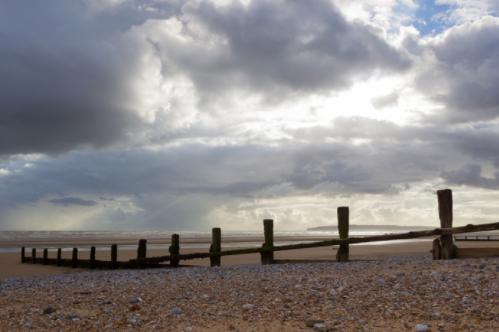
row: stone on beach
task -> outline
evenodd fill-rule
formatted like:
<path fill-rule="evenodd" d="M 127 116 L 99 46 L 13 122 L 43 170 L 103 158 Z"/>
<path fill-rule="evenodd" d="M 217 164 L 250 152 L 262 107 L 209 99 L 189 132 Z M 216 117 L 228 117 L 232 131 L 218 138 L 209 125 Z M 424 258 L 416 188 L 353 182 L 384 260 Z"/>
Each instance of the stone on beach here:
<path fill-rule="evenodd" d="M 49 308 L 45 308 L 43 311 L 43 314 L 51 314 L 56 312 L 56 309 L 52 307 L 47 307 Z"/>
<path fill-rule="evenodd" d="M 331 263 L 222 266 L 218 268 L 198 267 L 175 269 L 147 269 L 143 270 L 87 271 L 62 275 L 4 279 L 0 284 L 0 324 L 7 331 L 27 330 L 64 331 L 95 330 L 109 331 L 138 330 L 167 330 L 174 326 L 176 331 L 187 331 L 190 327 L 194 331 L 272 331 L 295 332 L 299 330 L 365 331 L 376 332 L 412 330 L 428 331 L 432 330 L 455 331 L 471 330 L 499 331 L 498 300 L 499 274 L 492 268 L 499 265 L 499 258 L 434 261 L 428 256 L 412 256 L 370 259 L 343 264 Z M 49 306 L 57 308 L 57 314 L 42 314 L 40 310 Z M 130 304 L 132 297 L 143 300 Z M 82 294 L 81 290 L 92 290 L 91 294 Z M 140 310 L 131 311 L 135 304 Z M 481 264 L 487 265 L 479 270 Z"/>
<path fill-rule="evenodd" d="M 321 323 L 317 323 L 313 325 L 314 330 L 319 330 L 321 331 L 325 329 L 325 325 Z"/>
<path fill-rule="evenodd" d="M 308 327 L 314 327 L 315 325 L 316 324 L 320 324 L 324 322 L 323 320 L 315 319 L 308 319 L 305 321 L 305 325 Z"/>
<path fill-rule="evenodd" d="M 133 298 L 128 302 L 132 304 L 137 303 L 143 302 L 144 301 L 140 298 Z"/>
<path fill-rule="evenodd" d="M 415 327 L 415 331 L 419 331 L 421 332 L 428 331 L 429 329 L 427 325 L 423 324 L 417 324 Z"/>
<path fill-rule="evenodd" d="M 173 315 L 180 315 L 184 313 L 180 308 L 176 308 L 172 310 L 171 310 L 170 314 Z"/>

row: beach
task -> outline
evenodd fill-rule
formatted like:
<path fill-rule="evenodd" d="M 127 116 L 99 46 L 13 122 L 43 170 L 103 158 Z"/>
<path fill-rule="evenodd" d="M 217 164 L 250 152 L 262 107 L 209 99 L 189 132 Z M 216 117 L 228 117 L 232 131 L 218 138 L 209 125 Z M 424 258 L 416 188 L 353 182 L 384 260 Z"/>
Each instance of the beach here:
<path fill-rule="evenodd" d="M 418 255 L 428 255 L 431 247 L 431 239 L 418 241 L 389 243 L 364 245 L 350 245 L 350 259 L 360 259 L 378 257 Z M 70 241 L 63 239 L 55 239 L 33 240 L 25 239 L 13 241 L 3 242 L 2 246 L 17 246 L 26 245 L 26 256 L 31 257 L 30 247 L 37 247 L 37 258 L 42 256 L 42 248 L 46 247 L 53 248 L 59 246 L 69 248 L 73 246 L 87 248 L 87 250 L 80 250 L 78 258 L 89 259 L 90 252 L 88 248 L 92 245 L 104 247 L 105 243 L 117 242 L 119 247 L 137 246 L 138 239 L 83 239 Z M 45 266 L 38 264 L 20 264 L 21 258 L 20 249 L 16 252 L 0 253 L 0 278 L 7 278 L 71 273 L 83 269 L 73 269 L 65 267 Z M 324 247 L 275 252 L 274 258 L 282 260 L 290 259 L 295 260 L 323 260 L 334 261 L 336 253 L 337 246 L 331 247 Z M 260 254 L 248 254 L 247 255 L 227 256 L 222 257 L 222 265 L 260 264 Z M 200 239 L 182 239 L 182 243 L 193 245 L 199 244 L 199 248 L 181 248 L 181 254 L 200 252 L 205 252 L 209 249 L 203 247 L 204 243 L 209 243 L 209 239 L 202 238 Z M 165 239 L 148 240 L 148 246 L 158 246 L 161 242 L 163 249 L 148 249 L 147 257 L 169 255 L 168 250 L 169 243 L 165 244 Z M 137 258 L 137 250 L 118 250 L 118 261 L 125 261 Z M 241 238 L 229 240 L 231 245 L 228 249 L 238 249 L 237 243 L 247 243 L 264 242 L 259 238 Z M 181 265 L 198 266 L 210 266 L 210 259 L 196 259 L 187 261 L 181 261 Z M 96 260 L 110 260 L 110 250 L 96 250 Z M 276 238 L 276 245 L 283 243 L 295 242 L 299 239 L 295 237 Z M 307 238 L 299 238 L 302 241 L 313 240 L 317 241 L 329 239 L 320 237 L 309 237 Z M 70 259 L 72 254 L 70 250 L 62 251 L 62 258 Z M 56 258 L 56 249 L 51 249 L 48 254 L 48 258 Z"/>
<path fill-rule="evenodd" d="M 499 258 L 465 259 L 433 261 L 429 253 L 432 240 L 376 245 L 350 245 L 350 263 L 321 262 L 316 263 L 261 265 L 259 254 L 222 257 L 222 267 L 209 268 L 209 258 L 180 262 L 197 267 L 163 268 L 140 270 L 93 271 L 20 263 L 20 253 L 0 253 L 0 331 L 51 330 L 74 331 L 86 330 L 107 331 L 140 330 L 179 331 L 302 331 L 308 330 L 337 331 L 399 331 L 406 330 L 437 331 L 498 330 L 498 292 Z M 275 252 L 275 259 L 334 261 L 336 250 L 329 247 Z M 136 258 L 136 250 L 119 250 L 118 260 Z M 147 256 L 166 255 L 166 249 L 148 250 Z M 97 259 L 109 259 L 110 251 L 97 251 Z M 180 253 L 206 251 L 199 248 L 183 248 Z M 82 251 L 79 257 L 88 258 L 89 251 Z M 464 243 L 460 246 L 476 247 L 477 243 Z M 481 242 L 481 246 L 493 246 L 497 244 Z M 63 257 L 69 258 L 71 253 L 65 250 Z"/>

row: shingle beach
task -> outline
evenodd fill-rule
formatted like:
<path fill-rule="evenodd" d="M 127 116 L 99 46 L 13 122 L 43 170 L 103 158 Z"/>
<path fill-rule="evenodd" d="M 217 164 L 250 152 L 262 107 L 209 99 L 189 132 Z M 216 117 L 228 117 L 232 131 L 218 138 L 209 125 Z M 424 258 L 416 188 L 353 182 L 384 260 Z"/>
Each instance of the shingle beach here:
<path fill-rule="evenodd" d="M 409 256 L 374 259 L 344 263 L 221 266 L 216 268 L 196 267 L 192 268 L 79 272 L 61 275 L 4 279 L 0 281 L 0 331 L 28 330 L 47 331 L 122 331 L 126 330 L 195 331 L 400 331 L 471 331 L 476 330 L 499 331 L 499 293 L 499 258 L 432 261 L 430 256 Z"/>

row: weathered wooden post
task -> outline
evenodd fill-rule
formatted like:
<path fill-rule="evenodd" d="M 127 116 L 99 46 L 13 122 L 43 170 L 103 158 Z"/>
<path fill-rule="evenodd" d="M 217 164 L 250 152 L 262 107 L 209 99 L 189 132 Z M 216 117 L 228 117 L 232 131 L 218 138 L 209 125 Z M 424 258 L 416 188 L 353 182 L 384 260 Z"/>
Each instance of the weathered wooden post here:
<path fill-rule="evenodd" d="M 72 268 L 77 268 L 78 266 L 78 250 L 77 248 L 73 248 L 72 257 Z"/>
<path fill-rule="evenodd" d="M 46 247 L 43 252 L 43 265 L 48 265 L 48 250 Z"/>
<path fill-rule="evenodd" d="M 262 248 L 269 247 L 273 247 L 273 220 L 271 219 L 265 219 L 264 221 L 263 219 L 264 229 L 264 233 L 265 241 L 262 245 Z M 261 264 L 264 265 L 273 264 L 274 260 L 274 252 L 272 251 L 270 252 L 262 252 L 260 253 L 261 257 Z"/>
<path fill-rule="evenodd" d="M 96 267 L 95 254 L 96 256 L 96 250 L 95 246 L 93 246 L 91 247 L 90 256 L 90 269 L 95 269 Z"/>
<path fill-rule="evenodd" d="M 217 252 L 221 251 L 221 229 L 219 228 L 213 228 L 212 231 L 212 243 L 210 247 L 209 252 Z M 221 256 L 216 256 L 214 257 L 210 257 L 210 266 L 213 267 L 217 266 L 221 266 Z"/>
<path fill-rule="evenodd" d="M 172 235 L 171 244 L 169 248 L 169 252 L 171 256 L 178 255 L 179 255 L 180 248 L 179 247 L 179 236 L 178 234 L 174 234 Z M 171 259 L 170 262 L 170 266 L 173 267 L 178 267 L 180 259 Z"/>
<path fill-rule="evenodd" d="M 440 260 L 441 258 L 441 249 L 440 242 L 438 238 L 435 238 L 433 241 L 433 245 L 432 250 L 429 251 L 432 253 L 433 260 Z"/>
<path fill-rule="evenodd" d="M 25 247 L 22 247 L 21 250 L 21 263 L 25 263 L 26 260 L 25 255 Z"/>
<path fill-rule="evenodd" d="M 337 217 L 339 237 L 341 239 L 347 239 L 349 235 L 349 207 L 337 207 Z M 341 244 L 338 249 L 336 257 L 338 262 L 349 262 L 349 244 Z"/>
<path fill-rule="evenodd" d="M 32 264 L 36 264 L 36 248 L 33 248 L 32 251 Z"/>
<path fill-rule="evenodd" d="M 441 228 L 452 228 L 453 216 L 453 212 L 452 191 L 449 189 L 445 189 L 443 190 L 438 190 L 437 193 L 439 212 L 439 216 Z M 452 235 L 440 235 L 441 259 L 451 259 L 455 257 L 455 251 L 453 246 Z"/>
<path fill-rule="evenodd" d="M 114 269 L 112 270 L 117 269 L 117 244 L 112 244 L 111 249 L 111 268 Z"/>
<path fill-rule="evenodd" d="M 57 255 L 57 266 L 60 267 L 62 266 L 62 249 L 60 248 L 58 248 Z"/>
<path fill-rule="evenodd" d="M 146 258 L 147 244 L 146 245 L 147 241 L 148 240 L 143 239 L 139 240 L 139 243 L 137 251 L 137 259 L 144 259 Z M 140 263 L 139 262 L 138 267 L 142 268 L 145 268 L 146 264 L 144 263 Z"/>

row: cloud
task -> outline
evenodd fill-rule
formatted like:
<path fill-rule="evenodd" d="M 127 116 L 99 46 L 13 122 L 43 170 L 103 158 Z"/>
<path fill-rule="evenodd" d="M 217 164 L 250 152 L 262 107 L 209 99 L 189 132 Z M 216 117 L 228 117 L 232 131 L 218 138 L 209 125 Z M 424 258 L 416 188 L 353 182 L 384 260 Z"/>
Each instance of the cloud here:
<path fill-rule="evenodd" d="M 372 99 L 372 103 L 374 107 L 375 108 L 379 110 L 384 108 L 397 106 L 398 105 L 399 93 L 398 91 L 394 91 L 389 94 Z"/>
<path fill-rule="evenodd" d="M 436 38 L 428 45 L 435 57 L 435 63 L 417 79 L 418 88 L 436 102 L 444 106 L 425 117 L 425 121 L 443 124 L 493 120 L 499 116 L 499 98 L 495 88 L 499 83 L 499 62 L 497 56 L 499 48 L 499 18 L 488 16 L 473 22 L 450 28 L 440 38 Z"/>
<path fill-rule="evenodd" d="M 497 0 L 438 0 L 438 5 L 446 4 L 451 6 L 446 12 L 438 14 L 433 17 L 434 20 L 440 20 L 448 24 L 461 24 L 467 22 L 478 20 L 484 16 L 497 14 L 499 7 Z"/>
<path fill-rule="evenodd" d="M 412 1 L 398 2 L 265 0 L 239 1 L 78 1 L 62 3 L 49 0 L 35 4 L 19 1 L 5 3 L 0 14 L 0 200 L 0 227 L 15 227 L 18 220 L 29 226 L 41 213 L 53 220 L 52 227 L 108 229 L 206 229 L 211 226 L 261 228 L 261 218 L 275 218 L 284 227 L 305 228 L 334 221 L 334 204 L 352 206 L 352 219 L 357 222 L 426 223 L 435 209 L 433 191 L 449 185 L 476 193 L 497 190 L 499 162 L 497 154 L 499 101 L 495 90 L 498 85 L 499 18 L 490 16 L 474 19 L 452 26 L 457 19 L 435 18 L 435 22 L 450 22 L 436 30 L 444 33 L 425 34 L 410 26 L 419 10 Z M 480 221 L 498 209 L 481 207 Z M 476 206 L 471 203 L 462 209 L 469 220 Z"/>
<path fill-rule="evenodd" d="M 495 173 L 493 178 L 490 178 L 481 176 L 482 170 L 482 166 L 478 164 L 467 164 L 463 169 L 457 170 L 447 171 L 442 173 L 442 177 L 449 183 L 457 185 L 466 185 L 476 187 L 486 188 L 491 189 L 495 189 L 499 188 L 499 172 Z"/>
<path fill-rule="evenodd" d="M 206 109 L 222 103 L 229 103 L 239 98 L 258 98 L 261 102 L 274 104 L 285 98 L 297 98 L 311 94 L 327 94 L 350 87 L 356 79 L 371 76 L 377 70 L 396 73 L 406 71 L 410 65 L 410 60 L 386 41 L 382 30 L 358 21 L 347 21 L 334 5 L 328 1 L 316 0 L 305 3 L 291 0 L 281 1 L 255 0 L 245 6 L 238 2 L 220 5 L 207 1 L 192 1 L 183 5 L 180 19 L 173 18 L 167 21 L 151 21 L 133 30 L 133 34 L 149 40 L 161 58 L 163 75 L 167 81 L 179 75 L 194 84 L 200 107 Z M 203 54 L 202 61 L 198 54 Z"/>
<path fill-rule="evenodd" d="M 0 15 L 0 59 L 0 74 L 2 78 L 0 85 L 0 155 L 23 153 L 59 153 L 88 146 L 100 148 L 127 141 L 132 138 L 131 132 L 139 131 L 142 125 L 141 116 L 135 106 L 138 95 L 133 84 L 136 76 L 140 74 L 140 54 L 135 53 L 120 35 L 132 26 L 152 17 L 169 17 L 174 11 L 171 5 L 157 4 L 157 11 L 150 11 L 146 16 L 144 11 L 140 11 L 137 4 L 129 2 L 95 11 L 88 2 L 80 1 L 65 3 L 49 1 L 42 3 L 30 3 L 23 1 L 3 3 Z"/>
<path fill-rule="evenodd" d="M 51 203 L 55 205 L 58 205 L 67 207 L 72 205 L 83 206 L 89 206 L 87 207 L 95 206 L 97 203 L 95 201 L 89 200 L 84 200 L 80 198 L 74 197 L 66 197 L 68 198 L 57 199 L 53 199 L 49 201 Z"/>

